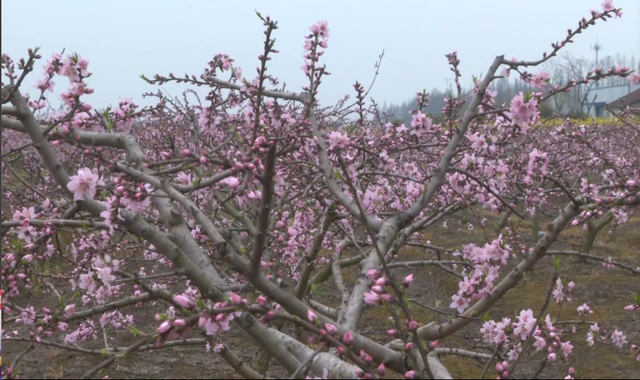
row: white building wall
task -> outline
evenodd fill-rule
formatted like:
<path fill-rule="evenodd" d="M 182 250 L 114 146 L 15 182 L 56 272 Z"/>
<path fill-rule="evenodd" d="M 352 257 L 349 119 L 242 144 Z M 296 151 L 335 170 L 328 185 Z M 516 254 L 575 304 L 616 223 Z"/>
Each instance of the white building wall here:
<path fill-rule="evenodd" d="M 618 86 L 600 87 L 596 88 L 595 86 L 590 89 L 587 99 L 582 111 L 586 113 L 588 112 L 591 117 L 601 117 L 605 116 L 605 104 L 610 103 L 628 94 L 638 88 L 640 88 L 640 85 L 631 86 L 631 83 Z"/>

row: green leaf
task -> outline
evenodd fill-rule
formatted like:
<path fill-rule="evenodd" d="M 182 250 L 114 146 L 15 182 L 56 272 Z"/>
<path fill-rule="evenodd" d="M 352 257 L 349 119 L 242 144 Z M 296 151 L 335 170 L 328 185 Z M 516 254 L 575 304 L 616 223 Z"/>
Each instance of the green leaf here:
<path fill-rule="evenodd" d="M 345 182 L 345 180 L 343 176 L 337 171 L 335 171 L 333 172 L 335 177 L 340 180 L 344 182 Z"/>
<path fill-rule="evenodd" d="M 145 335 L 144 333 L 134 326 L 133 325 L 129 327 L 129 331 L 133 333 L 133 334 L 138 336 Z"/>
<path fill-rule="evenodd" d="M 553 263 L 553 267 L 555 272 L 558 273 L 560 269 L 560 265 L 561 261 L 559 257 L 553 256 L 552 255 Z"/>

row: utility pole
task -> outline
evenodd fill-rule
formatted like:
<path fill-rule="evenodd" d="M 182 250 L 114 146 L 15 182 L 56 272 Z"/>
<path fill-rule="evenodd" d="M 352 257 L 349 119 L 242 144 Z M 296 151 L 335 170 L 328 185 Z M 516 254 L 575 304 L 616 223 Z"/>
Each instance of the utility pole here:
<path fill-rule="evenodd" d="M 598 67 L 598 55 L 600 49 L 601 51 L 602 47 L 603 46 L 596 41 L 595 45 L 591 45 L 591 49 L 594 50 L 595 50 L 596 56 L 595 64 L 596 70 Z M 595 83 L 597 89 L 598 86 L 599 88 L 599 81 Z"/>
<path fill-rule="evenodd" d="M 447 85 L 447 89 L 449 93 L 453 93 L 452 89 L 450 85 L 450 83 L 452 79 L 453 78 L 442 78 L 446 81 Z"/>

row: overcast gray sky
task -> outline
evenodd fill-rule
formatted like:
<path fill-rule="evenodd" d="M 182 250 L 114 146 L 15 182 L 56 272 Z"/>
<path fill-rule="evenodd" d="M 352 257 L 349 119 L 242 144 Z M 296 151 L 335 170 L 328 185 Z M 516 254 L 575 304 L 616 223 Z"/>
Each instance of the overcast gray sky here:
<path fill-rule="evenodd" d="M 304 36 L 317 20 L 327 20 L 330 30 L 329 47 L 322 60 L 333 75 L 325 79 L 321 88 L 321 100 L 325 103 L 334 102 L 347 93 L 353 95 L 352 85 L 356 80 L 368 87 L 374 73 L 374 63 L 383 48 L 385 53 L 380 75 L 371 94 L 378 102 L 402 102 L 421 89 L 446 88 L 445 78 L 452 78 L 444 55 L 457 49 L 466 86 L 472 76 L 485 72 L 495 56 L 501 54 L 522 59 L 538 59 L 544 51 L 550 51 L 550 43 L 564 38 L 567 28 L 575 29 L 580 18 L 589 16 L 589 8 L 601 9 L 602 0 L 540 0 L 532 1 L 504 0 L 482 1 L 387 1 L 383 0 L 353 1 L 340 0 L 308 1 L 136 1 L 2 0 L 2 52 L 10 54 L 14 59 L 24 56 L 28 47 L 41 46 L 43 59 L 27 84 L 31 87 L 42 75 L 41 65 L 56 51 L 78 52 L 90 61 L 89 69 L 94 74 L 87 82 L 97 90 L 85 100 L 97 107 L 118 103 L 119 97 L 130 96 L 139 101 L 143 92 L 156 90 L 138 78 L 140 74 L 200 74 L 208 61 L 217 53 L 227 53 L 242 67 L 247 78 L 253 79 L 264 37 L 262 22 L 255 16 L 254 9 L 279 21 L 276 48 L 281 50 L 270 63 L 270 73 L 285 81 L 290 89 L 298 92 L 305 79 L 301 70 Z M 578 37 L 568 51 L 576 56 L 594 57 L 594 53 L 589 47 L 597 41 L 603 45 L 600 56 L 620 54 L 640 58 L 640 0 L 614 0 L 614 6 L 623 8 L 624 17 L 600 23 Z M 68 87 L 68 81 L 57 79 L 56 94 Z M 181 87 L 165 87 L 175 95 Z"/>

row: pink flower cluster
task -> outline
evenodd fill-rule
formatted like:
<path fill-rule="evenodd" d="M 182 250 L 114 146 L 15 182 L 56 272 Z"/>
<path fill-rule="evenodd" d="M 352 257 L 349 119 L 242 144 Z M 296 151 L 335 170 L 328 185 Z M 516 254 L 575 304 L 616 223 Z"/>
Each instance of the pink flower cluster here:
<path fill-rule="evenodd" d="M 67 187 L 69 191 L 73 192 L 74 196 L 74 201 L 89 199 L 94 199 L 96 192 L 96 187 L 99 183 L 99 178 L 98 174 L 94 174 L 89 168 L 84 167 L 78 170 L 78 174 L 75 176 L 71 176 Z"/>
<path fill-rule="evenodd" d="M 420 138 L 423 134 L 432 132 L 433 121 L 420 111 L 418 111 L 412 116 L 412 120 L 411 124 L 412 128 L 410 135 L 414 135 Z"/>
<path fill-rule="evenodd" d="M 532 78 L 530 83 L 535 87 L 541 90 L 543 90 L 547 84 L 548 84 L 550 79 L 549 75 L 545 70 L 541 70 L 541 72 Z"/>
<path fill-rule="evenodd" d="M 512 99 L 509 112 L 506 113 L 511 120 L 512 124 L 520 127 L 523 132 L 527 131 L 531 125 L 536 123 L 539 118 L 539 113 L 537 109 L 537 100 L 533 98 L 529 99 L 529 101 L 525 101 L 525 98 L 522 92 Z"/>
<path fill-rule="evenodd" d="M 490 293 L 499 274 L 500 265 L 505 265 L 509 256 L 510 247 L 502 241 L 502 234 L 498 238 L 483 247 L 479 247 L 473 244 L 464 246 L 463 254 L 463 258 L 470 261 L 473 265 L 474 269 L 470 277 L 467 274 L 459 284 L 459 291 L 451 297 L 453 301 L 450 305 L 450 308 L 455 309 L 460 313 L 467 309 L 471 301 L 476 298 L 483 298 Z"/>
<path fill-rule="evenodd" d="M 207 335 L 214 335 L 221 331 L 226 331 L 230 329 L 229 325 L 232 320 L 242 315 L 242 311 L 236 311 L 236 312 L 212 314 L 205 312 L 200 315 L 198 326 L 205 331 Z M 227 301 L 215 303 L 213 308 L 224 308 L 232 305 Z"/>
<path fill-rule="evenodd" d="M 338 148 L 345 148 L 349 146 L 350 141 L 349 137 L 345 134 L 341 132 L 337 131 L 334 131 L 329 134 L 329 141 L 331 148 L 335 149 Z"/>
<path fill-rule="evenodd" d="M 393 295 L 386 293 L 384 288 L 389 284 L 389 279 L 381 276 L 381 272 L 375 268 L 367 272 L 367 276 L 374 284 L 371 288 L 371 292 L 364 292 L 364 300 L 367 304 L 376 306 L 381 304 L 382 301 L 389 303 L 395 302 L 395 298 Z M 409 274 L 402 282 L 402 287 L 408 288 L 413 281 L 413 275 Z"/>

